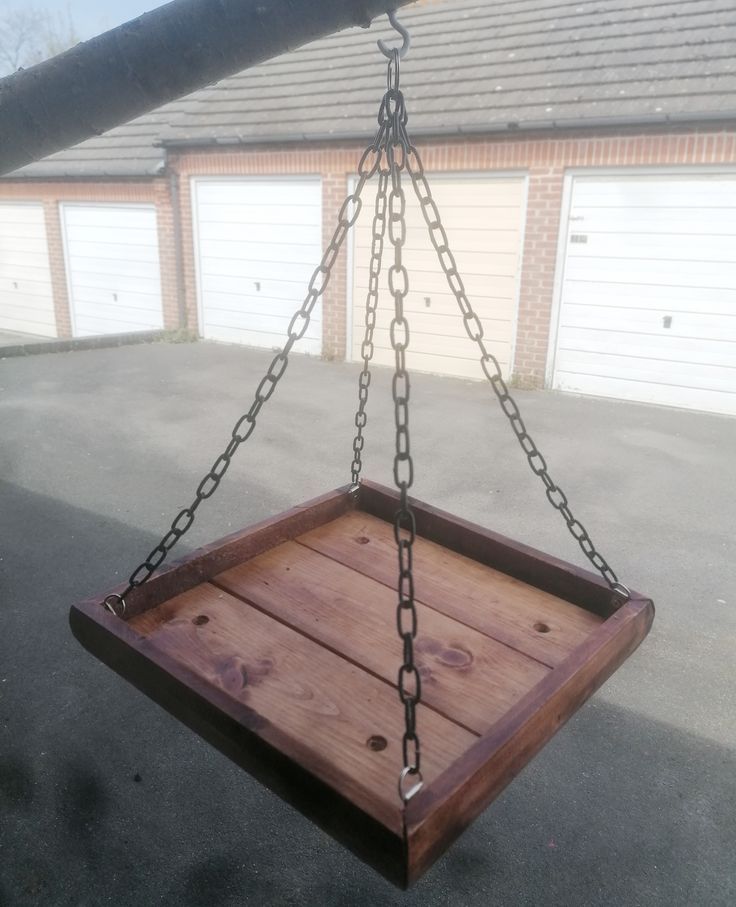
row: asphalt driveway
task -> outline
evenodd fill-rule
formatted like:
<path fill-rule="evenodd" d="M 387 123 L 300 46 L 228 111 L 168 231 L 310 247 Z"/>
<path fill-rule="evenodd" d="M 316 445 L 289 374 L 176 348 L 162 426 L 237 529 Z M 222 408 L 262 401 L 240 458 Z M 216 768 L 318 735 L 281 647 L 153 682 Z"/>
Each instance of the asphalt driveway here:
<path fill-rule="evenodd" d="M 408 895 L 396 891 L 81 649 L 67 630 L 68 605 L 119 582 L 152 546 L 215 457 L 270 359 L 269 354 L 203 343 L 146 345 L 0 360 L 0 904 L 6 905 L 464 905 L 731 905 L 736 903 L 736 608 L 733 528 L 736 521 L 736 419 L 545 393 L 518 393 L 529 427 L 576 511 L 623 580 L 655 598 L 658 618 L 644 645 Z M 573 561 L 579 553 L 532 475 L 485 385 L 418 375 L 413 384 L 412 439 L 418 497 Z M 204 505 L 186 546 L 191 548 L 348 481 L 357 368 L 297 357 L 217 496 Z M 366 476 L 391 483 L 392 420 L 389 373 L 379 370 L 371 390 Z"/>

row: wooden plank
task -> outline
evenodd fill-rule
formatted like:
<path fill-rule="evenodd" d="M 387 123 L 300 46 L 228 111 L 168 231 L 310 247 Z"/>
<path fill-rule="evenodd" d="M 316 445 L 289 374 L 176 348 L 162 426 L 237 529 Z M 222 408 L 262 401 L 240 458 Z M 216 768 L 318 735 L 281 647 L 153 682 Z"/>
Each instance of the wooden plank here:
<path fill-rule="evenodd" d="M 146 638 L 146 649 L 158 651 L 182 664 L 203 681 L 249 709 L 252 714 L 250 725 L 259 733 L 267 727 L 277 726 L 291 757 L 396 834 L 401 830 L 401 812 L 396 785 L 401 766 L 402 711 L 392 687 L 245 603 L 212 585 L 205 583 L 129 621 L 129 627 Z M 435 777 L 471 746 L 475 735 L 427 709 L 422 709 L 419 718 L 433 744 L 424 754 L 423 768 L 427 781 Z"/>
<path fill-rule="evenodd" d="M 384 585 L 295 542 L 288 542 L 214 578 L 213 583 L 264 611 L 385 680 L 395 685 L 402 652 L 396 624 L 396 592 Z M 418 606 L 419 634 L 415 643 L 416 660 L 422 680 L 422 699 L 425 704 L 478 734 L 485 732 L 549 671 L 546 667 L 431 609 Z M 348 514 L 328 525 L 340 533 Z M 395 552 L 379 552 L 389 558 L 391 568 L 395 569 Z M 424 751 L 431 749 L 433 742 L 426 738 Z"/>
<path fill-rule="evenodd" d="M 435 782 L 426 786 L 407 805 L 406 815 L 409 859 L 408 884 L 416 880 L 508 784 L 559 729 L 625 660 L 638 646 L 650 629 L 655 609 L 649 599 L 637 598 L 631 600 L 601 625 L 567 661 L 555 670 L 510 711 L 506 717 Z"/>
<path fill-rule="evenodd" d="M 186 667 L 160 651 L 146 649 L 146 643 L 124 621 L 115 617 L 95 603 L 83 602 L 70 608 L 69 622 L 74 636 L 86 649 L 268 788 L 294 807 L 396 885 L 406 887 L 406 850 L 403 833 L 392 831 L 287 755 L 288 743 L 275 725 L 263 726 L 248 707 L 203 681 Z"/>
<path fill-rule="evenodd" d="M 413 552 L 416 600 L 549 666 L 560 664 L 576 649 L 601 622 L 601 618 L 556 597 L 425 539 L 417 537 Z M 356 511 L 300 536 L 298 541 L 393 588 L 397 581 L 397 557 L 393 526 L 367 513 Z"/>
<path fill-rule="evenodd" d="M 214 575 L 342 514 L 356 506 L 356 495 L 349 493 L 349 485 L 318 497 L 276 516 L 260 522 L 201 547 L 190 554 L 170 563 L 127 596 L 125 618 L 129 619 L 188 589 L 208 580 Z M 91 605 L 99 604 L 108 594 L 121 594 L 127 587 L 127 582 L 94 599 L 88 600 Z"/>
<path fill-rule="evenodd" d="M 617 609 L 608 586 L 598 575 L 419 501 L 411 499 L 411 505 L 415 513 L 418 532 L 427 539 L 568 601 L 605 618 Z M 398 495 L 396 491 L 364 479 L 360 486 L 359 508 L 391 523 L 398 506 Z"/>
<path fill-rule="evenodd" d="M 597 626 L 582 632 L 583 641 L 553 670 L 535 665 L 544 674 L 478 737 L 424 705 L 419 708 L 426 785 L 403 812 L 396 796 L 403 718 L 392 683 L 379 678 L 378 662 L 367 671 L 334 652 L 341 646 L 354 662 L 367 655 L 362 636 L 393 632 L 395 568 L 385 582 L 370 576 L 365 556 L 377 531 L 370 561 L 397 566 L 391 527 L 353 511 L 357 497 L 370 515 L 391 519 L 397 504 L 397 494 L 365 482 L 357 496 L 344 488 L 194 553 L 145 585 L 129 623 L 110 614 L 95 599 L 72 607 L 69 620 L 76 638 L 94 654 L 393 881 L 404 887 L 416 880 L 646 636 L 654 614 L 652 603 L 635 593 L 625 606 L 614 610 L 607 587 L 590 574 L 423 505 L 415 504 L 419 530 L 453 551 L 419 540 L 433 556 L 417 576 L 435 569 L 430 588 L 441 585 L 444 570 L 448 599 L 457 595 L 458 584 L 480 565 L 456 554 L 464 554 L 560 597 L 570 599 L 599 614 L 612 613 L 604 623 L 588 614 Z M 451 663 L 462 652 L 474 656 L 470 666 L 429 665 L 442 690 L 455 683 L 462 699 L 478 694 L 478 678 L 463 695 L 460 673 L 478 667 L 477 638 L 518 660 L 507 675 L 532 662 L 481 633 L 421 604 L 420 627 L 432 626 L 433 641 L 421 656 Z M 241 568 L 247 577 L 262 576 L 256 591 L 275 603 L 282 594 L 288 601 L 273 607 L 278 619 L 208 583 L 195 588 L 198 576 L 212 577 L 251 557 L 259 559 Z M 336 527 L 337 558 L 313 550 L 314 537 L 330 540 Z M 298 567 L 276 561 L 259 573 L 285 539 L 284 549 Z M 504 601 L 517 585 L 500 576 Z M 329 592 L 305 596 L 316 582 Z M 504 687 L 504 677 L 491 666 L 491 677 Z M 183 586 L 188 591 L 152 609 Z M 557 620 L 559 602 L 544 611 Z M 392 769 L 382 774 L 375 770 L 381 760 Z M 279 573 L 276 594 L 267 588 Z M 392 620 L 381 619 L 387 602 Z M 307 637 L 324 635 L 324 646 Z M 307 616 L 293 616 L 302 607 Z M 452 626 L 453 638 L 443 635 Z"/>

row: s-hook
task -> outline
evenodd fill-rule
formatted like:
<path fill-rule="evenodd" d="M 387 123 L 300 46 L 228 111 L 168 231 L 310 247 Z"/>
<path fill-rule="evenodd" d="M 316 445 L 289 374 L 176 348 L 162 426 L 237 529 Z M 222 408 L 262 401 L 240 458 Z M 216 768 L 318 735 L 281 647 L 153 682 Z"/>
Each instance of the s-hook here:
<path fill-rule="evenodd" d="M 400 60 L 405 57 L 410 48 L 411 40 L 409 33 L 398 21 L 395 10 L 390 10 L 388 14 L 389 21 L 394 28 L 403 39 L 403 43 L 401 47 L 397 49 Z M 393 59 L 394 55 L 394 49 L 389 49 L 383 40 L 378 40 L 377 44 L 381 52 L 389 59 Z"/>

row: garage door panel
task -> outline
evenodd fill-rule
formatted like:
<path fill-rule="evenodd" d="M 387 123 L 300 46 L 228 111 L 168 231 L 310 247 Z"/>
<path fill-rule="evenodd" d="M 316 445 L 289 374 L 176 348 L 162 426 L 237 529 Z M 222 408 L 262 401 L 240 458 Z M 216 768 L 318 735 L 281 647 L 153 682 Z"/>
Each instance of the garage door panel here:
<path fill-rule="evenodd" d="M 514 278 L 518 267 L 518 254 L 508 253 L 470 251 L 463 249 L 463 265 L 462 276 L 464 281 L 468 278 L 477 276 L 506 277 Z M 424 249 L 420 251 L 414 251 L 407 249 L 404 258 L 404 263 L 411 277 L 414 273 L 421 273 L 435 275 L 439 266 L 438 258 L 434 249 Z"/>
<path fill-rule="evenodd" d="M 83 308 L 75 315 L 75 336 L 93 336 L 123 333 L 133 333 L 138 331 L 157 330 L 161 327 L 160 320 L 151 312 L 140 312 L 127 309 L 118 313 L 100 315 L 98 310 L 87 311 Z"/>
<path fill-rule="evenodd" d="M 321 185 L 320 179 L 274 180 L 260 179 L 195 180 L 194 188 L 197 246 L 197 262 L 202 332 L 205 338 L 268 348 L 283 346 L 292 316 L 303 304 L 312 275 L 322 256 Z M 321 301 L 314 308 L 310 327 L 295 349 L 318 354 L 322 348 Z"/>
<path fill-rule="evenodd" d="M 435 200 L 441 213 L 443 224 L 448 231 L 463 231 L 455 237 L 456 248 L 465 248 L 463 239 L 480 228 L 491 242 L 486 248 L 496 248 L 494 241 L 497 237 L 502 241 L 510 234 L 515 234 L 518 239 L 521 229 L 518 216 L 518 206 L 499 208 L 490 204 L 483 206 L 457 206 L 451 196 L 443 200 L 436 196 Z M 413 245 L 416 238 L 428 236 L 428 228 L 423 215 L 419 209 L 416 199 L 412 196 L 407 196 L 407 206 L 405 214 L 408 234 L 407 245 Z M 363 207 L 363 212 L 356 228 L 362 242 L 371 235 L 374 209 L 373 195 L 375 190 L 365 190 L 367 200 Z"/>
<path fill-rule="evenodd" d="M 462 335 L 458 333 L 443 333 L 439 331 L 411 330 L 409 349 L 407 353 L 407 365 L 409 369 L 416 354 L 422 354 L 431 355 L 434 351 L 441 355 L 462 358 L 469 358 L 478 365 L 479 355 L 475 346 L 466 334 Z M 387 350 L 390 348 L 390 342 L 389 329 L 380 326 L 375 329 L 374 336 L 374 343 Z M 503 342 L 495 335 L 491 341 L 498 349 L 503 359 L 508 365 L 508 354 Z M 395 359 L 392 352 L 389 358 L 392 363 Z"/>
<path fill-rule="evenodd" d="M 732 201 L 728 194 L 723 192 L 723 178 L 719 175 L 711 177 L 706 176 L 686 177 L 643 177 L 577 178 L 573 211 L 580 207 L 617 207 L 629 209 L 654 208 L 667 210 L 671 208 L 697 209 L 710 208 L 732 208 Z M 665 179 L 667 184 L 664 193 L 663 186 Z"/>
<path fill-rule="evenodd" d="M 0 262 L 11 260 L 17 261 L 21 255 L 32 256 L 33 260 L 38 261 L 39 256 L 45 257 L 48 251 L 45 237 L 41 236 L 24 237 L 14 234 L 0 235 Z"/>
<path fill-rule="evenodd" d="M 5 277 L 0 274 L 0 294 L 5 298 L 9 299 L 11 293 L 16 293 L 18 299 L 22 296 L 27 296 L 34 299 L 44 299 L 48 301 L 51 297 L 51 280 L 24 280 L 20 279 L 16 280 L 12 277 Z"/>
<path fill-rule="evenodd" d="M 66 262 L 74 336 L 99 335 L 161 329 L 163 325 L 156 211 L 153 205 L 106 205 L 64 204 L 62 208 Z"/>
<path fill-rule="evenodd" d="M 82 204 L 64 203 L 63 208 L 64 222 L 65 228 L 92 227 L 99 238 L 102 233 L 112 234 L 115 239 L 118 230 L 143 230 L 150 234 L 156 235 L 155 211 L 153 206 L 145 205 L 138 206 L 132 205 L 128 206 L 108 203 L 102 204 Z M 71 230 L 71 238 L 76 237 L 76 231 Z"/>
<path fill-rule="evenodd" d="M 0 214 L 0 240 L 3 248 L 7 248 L 6 242 L 22 242 L 25 240 L 40 240 L 45 243 L 45 223 L 30 221 L 17 222 L 14 220 L 2 220 L 2 214 Z M 1 207 L 8 207 L 4 205 Z"/>
<path fill-rule="evenodd" d="M 29 325 L 44 327 L 47 323 L 46 296 L 35 296 L 25 293 L 20 293 L 2 301 L 2 309 L 3 317 L 15 323 L 25 322 Z M 42 333 L 43 337 L 48 335 L 40 331 L 27 331 L 31 333 Z M 14 330 L 9 327 L 5 330 Z"/>
<path fill-rule="evenodd" d="M 619 178 L 578 177 L 574 179 L 562 287 L 553 385 L 559 388 L 720 412 L 732 412 L 736 391 L 736 176 L 720 174 L 705 176 L 658 176 Z M 642 233 L 642 218 L 652 230 Z"/>
<path fill-rule="evenodd" d="M 519 230 L 507 229 L 485 229 L 478 227 L 455 226 L 452 232 L 459 247 L 469 252 L 486 253 L 491 248 L 495 254 L 506 253 L 511 254 L 518 258 L 521 235 Z M 404 248 L 406 252 L 426 251 L 425 243 L 416 241 L 415 231 L 411 229 L 407 220 L 407 240 Z M 423 238 L 427 231 L 426 222 L 422 219 L 416 229 Z"/>
<path fill-rule="evenodd" d="M 6 258 L 5 262 L 0 261 L 0 279 L 7 289 L 11 289 L 14 283 L 22 284 L 31 283 L 51 289 L 50 273 L 48 265 L 34 264 L 30 265 L 16 264 Z"/>
<path fill-rule="evenodd" d="M 602 272 L 607 271 L 610 275 L 608 282 L 626 285 L 633 283 L 666 286 L 686 286 L 695 288 L 716 287 L 725 288 L 736 285 L 736 262 L 664 261 L 651 259 L 644 261 L 633 259 L 623 261 L 598 256 L 587 258 L 571 257 L 567 262 L 566 273 L 570 280 L 600 280 Z M 615 275 L 610 272 L 615 268 Z"/>
<path fill-rule="evenodd" d="M 483 202 L 489 198 L 487 189 L 478 187 L 478 203 L 474 205 L 460 204 L 450 192 L 433 192 L 433 196 L 442 216 L 442 223 L 455 229 L 472 230 L 477 226 L 489 232 L 502 231 L 518 231 L 518 204 L 503 206 L 495 205 L 492 200 Z M 421 228 L 427 233 L 428 227 L 413 193 L 407 193 L 407 206 L 405 212 L 405 218 L 409 227 Z M 376 187 L 372 187 L 371 195 L 366 195 L 363 207 L 366 219 L 361 221 L 363 231 L 370 232 L 371 222 L 368 215 L 374 212 L 373 195 Z"/>
<path fill-rule="evenodd" d="M 677 362 L 676 373 L 672 368 L 672 360 L 659 360 L 631 355 L 605 355 L 575 350 L 562 350 L 561 354 L 560 371 L 602 377 L 621 377 L 627 380 L 643 383 L 663 384 L 675 387 L 686 387 L 704 391 L 715 390 L 722 392 L 732 392 L 734 385 L 734 367 Z"/>
<path fill-rule="evenodd" d="M 605 335 L 609 332 L 619 331 L 624 333 L 649 335 L 667 338 L 681 338 L 689 342 L 693 340 L 736 341 L 736 315 L 728 315 L 724 318 L 720 315 L 688 311 L 673 314 L 671 309 L 639 309 L 632 307 L 622 308 L 615 306 L 606 307 L 568 304 L 565 309 L 563 326 L 566 330 L 574 328 L 596 330 Z"/>
<path fill-rule="evenodd" d="M 256 224 L 207 222 L 205 232 L 207 242 L 226 241 L 236 241 L 241 243 L 282 244 L 304 246 L 310 248 L 315 248 L 313 224 L 300 225 L 296 224 Z M 317 243 L 318 257 L 313 261 L 315 268 L 321 255 L 321 245 Z"/>
<path fill-rule="evenodd" d="M 643 391 L 641 382 L 618 377 L 587 375 L 582 379 L 580 375 L 560 372 L 560 389 L 576 392 L 637 402 L 642 402 L 642 395 L 646 394 L 648 403 L 692 409 L 728 415 L 736 415 L 736 394 L 726 391 L 708 390 L 664 384 L 658 385 L 647 382 Z"/>
<path fill-rule="evenodd" d="M 271 263 L 281 264 L 285 262 L 301 265 L 311 274 L 322 256 L 320 246 L 313 244 L 297 244 L 281 242 L 271 242 L 211 239 L 207 238 L 200 242 L 201 255 L 209 261 L 241 260 L 250 264 Z"/>
<path fill-rule="evenodd" d="M 600 257 L 625 259 L 627 263 L 632 260 L 648 261 L 653 260 L 660 262 L 672 261 L 695 262 L 732 262 L 736 231 L 733 236 L 687 233 L 672 235 L 664 235 L 633 233 L 611 234 L 604 233 L 592 234 L 576 232 L 572 235 L 583 236 L 588 240 L 584 243 L 577 242 L 570 245 L 570 258 L 593 258 Z"/>
<path fill-rule="evenodd" d="M 255 282 L 252 278 L 234 281 L 232 277 L 225 277 L 205 274 L 201 278 L 200 282 L 202 294 L 216 293 L 229 296 L 232 300 L 236 301 L 250 295 L 247 290 L 253 290 Z M 305 282 L 283 281 L 270 280 L 261 284 L 261 294 L 264 300 L 287 300 L 292 306 L 294 311 L 300 307 L 307 293 L 307 286 Z"/>
<path fill-rule="evenodd" d="M 247 287 L 241 288 L 251 290 L 256 283 L 260 283 L 263 293 L 269 285 L 270 281 L 301 286 L 306 294 L 308 283 L 315 268 L 314 264 L 268 261 L 234 258 L 218 258 L 205 258 L 202 267 L 203 276 L 212 276 L 232 278 L 231 286 L 235 289 L 239 286 L 238 281 L 247 282 Z"/>
<path fill-rule="evenodd" d="M 481 208 L 484 213 L 490 205 L 484 196 L 488 180 L 481 177 L 457 178 L 452 181 L 442 177 L 434 177 L 431 182 L 433 195 L 438 202 L 442 200 L 446 207 L 450 204 L 460 207 L 468 207 Z M 495 180 L 491 207 L 515 209 L 522 203 L 525 189 L 524 182 L 515 177 L 505 179 L 498 176 Z M 410 183 L 406 188 L 407 196 L 415 194 Z M 480 216 L 485 220 L 485 213 Z"/>
<path fill-rule="evenodd" d="M 150 277 L 115 274 L 114 291 L 119 293 L 128 292 L 147 295 L 155 299 L 161 298 L 153 285 Z M 86 271 L 80 273 L 75 284 L 75 290 L 100 289 L 110 292 L 110 275 L 94 273 Z"/>
<path fill-rule="evenodd" d="M 275 336 L 274 345 L 281 346 L 286 340 L 288 329 L 293 313 L 283 314 L 275 312 L 251 311 L 250 312 L 221 309 L 213 307 L 208 313 L 209 323 L 221 329 L 233 329 L 246 332 L 250 331 L 259 334 L 267 334 Z M 317 320 L 311 320 L 305 336 L 317 339 L 321 337 L 321 323 Z"/>
<path fill-rule="evenodd" d="M 411 290 L 404 300 L 404 308 L 408 315 L 425 317 L 444 316 L 456 319 L 460 323 L 462 319 L 456 297 L 448 292 L 443 293 L 435 292 L 428 297 Z M 474 308 L 486 308 L 490 314 L 484 318 L 484 322 L 493 323 L 499 321 L 513 323 L 514 298 L 509 297 L 480 295 L 470 293 L 469 297 Z M 367 296 L 367 288 L 356 285 L 355 290 L 357 300 L 354 307 L 354 314 L 358 323 L 362 324 Z M 382 294 L 379 300 L 379 309 L 387 311 L 392 304 L 392 297 L 388 294 Z M 426 305 L 426 298 L 430 298 L 430 306 Z"/>
<path fill-rule="evenodd" d="M 138 310 L 150 313 L 159 301 L 155 294 L 147 293 L 139 293 L 116 290 L 117 300 L 113 300 L 120 307 L 125 309 Z M 86 306 L 104 306 L 108 301 L 98 289 L 78 286 L 74 289 L 79 312 L 84 311 Z"/>
<path fill-rule="evenodd" d="M 471 343 L 465 330 L 462 317 L 456 314 L 448 315 L 435 314 L 424 317 L 421 322 L 421 333 L 425 335 L 435 335 L 440 343 L 443 338 L 459 339 L 465 343 Z M 513 337 L 513 322 L 494 319 L 487 319 L 484 325 L 488 337 L 498 342 L 510 342 Z M 387 333 L 394 315 L 394 310 L 386 306 L 380 306 L 377 311 L 377 329 L 385 329 Z M 412 346 L 415 337 L 419 335 L 420 331 L 410 327 Z M 463 352 L 473 354 L 477 349 L 470 346 Z M 410 325 L 413 323 L 410 312 L 405 308 Z M 364 319 L 356 326 L 360 331 L 364 326 Z"/>
<path fill-rule="evenodd" d="M 37 235 L 45 231 L 45 222 L 42 205 L 38 203 L 3 203 L 0 207 L 0 234 L 14 231 L 17 225 L 26 225 L 32 234 Z"/>
<path fill-rule="evenodd" d="M 565 280 L 565 301 L 575 304 L 583 304 L 592 308 L 596 307 L 619 306 L 624 310 L 637 309 L 666 309 L 670 313 L 695 311 L 699 309 L 712 314 L 731 315 L 733 311 L 733 302 L 734 290 L 727 288 L 698 288 L 635 284 L 609 284 L 592 281 Z"/>
<path fill-rule="evenodd" d="M 509 374 L 514 333 L 523 228 L 525 185 L 524 178 L 464 178 L 445 177 L 433 180 L 432 189 L 468 296 L 494 346 L 494 353 Z M 430 240 L 424 217 L 413 193 L 407 193 L 407 238 L 404 250 L 404 263 L 409 273 L 409 291 L 404 303 L 411 330 L 408 358 L 409 368 L 474 378 L 482 377 L 478 364 L 477 348 L 468 340 L 455 297 L 449 290 L 446 279 Z M 353 315 L 352 356 L 359 360 L 363 335 L 372 238 L 370 217 L 366 215 L 355 231 L 353 257 Z M 376 361 L 388 365 L 394 364 L 388 328 L 392 317 L 391 298 L 387 284 L 387 269 L 391 260 L 392 248 L 386 236 L 379 302 L 379 326 L 375 333 Z M 365 208 L 373 211 L 376 188 L 372 185 L 366 189 Z"/>
<path fill-rule="evenodd" d="M 583 350 L 592 356 L 609 354 L 612 348 L 621 350 L 627 356 L 637 356 L 660 362 L 671 372 L 675 372 L 675 365 L 697 364 L 735 367 L 733 340 L 708 338 L 708 343 L 695 344 L 692 337 L 679 337 L 667 332 L 636 333 L 632 331 L 596 330 L 568 326 L 565 331 L 565 347 L 560 349 L 563 353 L 569 350 Z"/>
<path fill-rule="evenodd" d="M 198 195 L 204 205 L 221 204 L 242 208 L 244 206 L 249 209 L 272 208 L 292 209 L 303 208 L 320 208 L 320 200 L 316 193 L 305 195 L 300 190 L 305 181 L 300 179 L 273 179 L 259 177 L 251 178 L 202 181 L 198 184 Z M 319 186 L 319 179 L 308 176 L 307 180 L 311 186 Z"/>
<path fill-rule="evenodd" d="M 479 380 L 484 378 L 478 359 L 466 358 L 464 354 L 460 356 L 453 356 L 435 351 L 429 354 L 412 349 L 411 355 L 407 354 L 407 367 L 410 372 L 427 372 L 453 376 L 473 380 Z M 386 366 L 391 368 L 395 367 L 395 359 L 389 350 L 383 348 L 377 349 L 373 361 L 378 365 Z M 500 353 L 506 348 L 499 345 L 487 344 L 489 351 L 495 355 L 504 371 L 509 370 L 509 362 L 501 357 Z M 498 352 L 494 353 L 495 348 Z"/>
<path fill-rule="evenodd" d="M 118 288 L 120 280 L 128 279 L 125 270 L 133 273 L 136 278 L 146 281 L 146 285 L 151 287 L 151 292 L 160 297 L 159 283 L 160 275 L 160 267 L 157 261 L 149 262 L 131 260 L 127 261 L 123 257 L 115 259 L 90 258 L 73 255 L 69 255 L 66 260 L 74 279 L 74 286 L 78 282 L 84 285 L 88 285 L 88 277 L 104 278 L 100 285 L 113 290 Z"/>
<path fill-rule="evenodd" d="M 733 235 L 736 229 L 732 210 L 728 207 L 703 209 L 683 207 L 652 208 L 638 208 L 633 212 L 625 208 L 591 208 L 576 205 L 572 211 L 571 222 L 576 231 L 592 234 L 602 233 L 613 236 L 623 231 L 638 235 L 654 234 L 662 236 L 688 234 L 697 236 L 706 235 Z"/>
<path fill-rule="evenodd" d="M 233 313 L 246 317 L 257 317 L 262 314 L 272 315 L 288 322 L 294 315 L 298 308 L 291 299 L 282 299 L 257 295 L 244 295 L 221 293 L 208 293 L 208 311 Z M 320 320 L 320 313 L 314 313 L 311 319 L 310 326 Z"/>
<path fill-rule="evenodd" d="M 158 268 L 158 251 L 155 234 L 152 242 L 147 244 L 141 241 L 139 236 L 135 243 L 122 242 L 118 243 L 108 242 L 82 242 L 75 239 L 68 242 L 68 247 L 70 258 L 78 263 L 86 261 L 103 261 L 108 262 L 119 271 L 121 263 L 136 265 L 141 263 L 152 264 Z"/>
<path fill-rule="evenodd" d="M 458 266 L 471 304 L 480 311 L 486 308 L 496 314 L 501 305 L 510 318 L 515 307 L 515 297 L 517 286 L 517 278 L 513 276 L 488 275 L 484 276 L 464 272 L 458 257 Z M 407 298 L 419 313 L 425 305 L 425 299 L 429 296 L 432 308 L 436 300 L 447 295 L 448 284 L 442 272 L 409 270 L 409 291 Z M 367 291 L 368 268 L 357 268 L 356 273 L 356 291 L 364 304 Z M 381 287 L 388 294 L 384 271 Z M 498 304 L 489 307 L 488 303 L 493 300 Z"/>
<path fill-rule="evenodd" d="M 81 243 L 103 243 L 112 241 L 113 245 L 117 246 L 122 244 L 132 246 L 139 245 L 149 248 L 155 247 L 158 241 L 157 229 L 150 227 L 131 228 L 120 226 L 114 228 L 112 237 L 109 229 L 98 226 L 88 226 L 74 225 L 73 238 L 69 244 L 76 246 Z"/>
<path fill-rule="evenodd" d="M 22 273 L 32 273 L 44 275 L 49 274 L 46 244 L 42 242 L 38 251 L 24 249 L 16 251 L 6 246 L 0 253 L 0 266 L 5 274 L 15 271 Z"/>
<path fill-rule="evenodd" d="M 287 206 L 281 205 L 265 205 L 212 204 L 200 199 L 198 203 L 200 236 L 206 235 L 206 231 L 202 229 L 210 224 L 234 223 L 257 227 L 262 224 L 279 226 L 284 223 L 293 225 L 314 226 L 321 216 L 321 208 L 320 204 Z"/>
<path fill-rule="evenodd" d="M 57 335 L 44 212 L 42 204 L 37 203 L 30 204 L 0 204 L 0 329 L 49 337 Z"/>

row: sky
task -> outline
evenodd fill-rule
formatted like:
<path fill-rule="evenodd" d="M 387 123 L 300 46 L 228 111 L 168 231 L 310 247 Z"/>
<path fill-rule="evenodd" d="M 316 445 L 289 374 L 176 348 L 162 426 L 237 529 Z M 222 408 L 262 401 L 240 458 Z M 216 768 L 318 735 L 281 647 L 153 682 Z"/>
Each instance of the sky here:
<path fill-rule="evenodd" d="M 61 15 L 65 17 L 68 9 L 77 34 L 83 40 L 122 23 L 163 4 L 160 0 L 0 0 L 0 13 L 10 9 L 33 7 L 40 12 L 49 12 L 52 16 Z"/>

